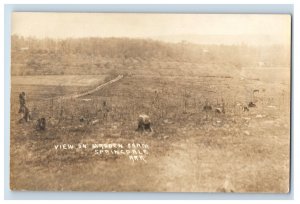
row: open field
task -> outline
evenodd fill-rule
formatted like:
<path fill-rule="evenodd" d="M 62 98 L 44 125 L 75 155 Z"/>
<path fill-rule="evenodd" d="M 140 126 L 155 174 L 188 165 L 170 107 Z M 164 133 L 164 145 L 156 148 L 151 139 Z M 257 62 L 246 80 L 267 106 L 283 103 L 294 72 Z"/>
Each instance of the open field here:
<path fill-rule="evenodd" d="M 94 88 L 98 76 L 59 76 L 62 85 L 55 85 L 52 78 L 37 76 L 38 81 L 46 82 L 41 84 L 29 83 L 35 77 L 30 75 L 30 79 L 13 77 L 11 97 L 11 188 L 31 190 L 126 191 L 172 191 L 213 192 L 217 191 L 252 192 L 287 192 L 289 181 L 290 122 L 289 107 L 289 82 L 286 76 L 280 75 L 275 70 L 276 76 L 282 76 L 283 83 L 264 79 L 272 78 L 272 68 L 263 74 L 252 68 L 250 77 L 245 79 L 244 72 L 223 70 L 226 75 L 221 72 L 208 70 L 221 70 L 221 65 L 213 65 L 216 69 L 212 69 L 210 64 L 206 64 L 206 69 L 192 69 L 185 62 L 172 67 L 177 75 L 168 74 L 166 62 L 160 62 L 162 68 L 152 67 L 143 67 L 136 73 L 127 74 L 123 79 L 88 96 L 76 99 L 50 100 L 54 97 L 78 93 Z M 84 143 L 144 143 L 150 146 L 147 163 L 142 161 L 132 162 L 127 158 L 116 156 L 96 156 L 93 151 L 56 151 L 54 145 L 60 144 L 82 144 Z M 29 109 L 34 110 L 35 119 L 41 117 L 50 118 L 61 121 L 53 125 L 49 123 L 45 132 L 35 131 L 35 120 L 27 123 L 17 123 L 20 117 L 18 113 L 18 94 L 22 91 L 26 91 Z M 147 113 L 152 120 L 153 133 L 140 133 L 136 132 L 138 114 Z M 206 100 L 214 107 L 219 107 L 223 99 L 226 114 L 202 111 Z M 93 125 L 86 124 L 82 125 L 79 121 L 80 116 L 101 121 Z M 239 104 L 245 105 L 254 100 L 258 106 L 245 113 Z M 103 101 L 107 102 L 109 109 L 107 117 L 100 111 Z M 253 95 L 253 89 L 261 90 L 258 94 Z M 71 79 L 65 83 L 64 77 Z M 287 67 L 282 72 L 287 73 Z M 147 73 L 150 69 L 152 74 Z"/>
<path fill-rule="evenodd" d="M 12 76 L 11 83 L 14 85 L 35 85 L 56 86 L 91 86 L 103 83 L 106 76 L 104 75 L 45 75 L 38 75 L 40 76 L 34 75 L 36 76 Z"/>
<path fill-rule="evenodd" d="M 11 41 L 10 150 L 10 188 L 14 191 L 69 191 L 126 192 L 208 192 L 263 193 L 289 193 L 290 177 L 291 57 L 291 34 L 292 16 L 287 14 L 274 15 L 254 14 L 182 14 L 158 13 L 152 14 L 126 13 L 12 12 Z"/>

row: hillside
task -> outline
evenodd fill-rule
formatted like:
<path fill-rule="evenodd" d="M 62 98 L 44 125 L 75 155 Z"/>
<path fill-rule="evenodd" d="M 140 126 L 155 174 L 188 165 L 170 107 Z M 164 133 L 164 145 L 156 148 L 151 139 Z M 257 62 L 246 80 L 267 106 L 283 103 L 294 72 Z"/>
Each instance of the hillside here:
<path fill-rule="evenodd" d="M 207 66 L 220 69 L 226 72 L 232 72 L 232 68 L 240 68 L 244 66 L 256 66 L 263 61 L 263 66 L 285 66 L 289 64 L 289 52 L 283 47 L 279 45 L 275 45 L 264 47 L 247 46 L 246 44 L 236 45 L 216 45 L 194 44 L 183 41 L 179 43 L 170 43 L 148 39 L 110 38 L 48 39 L 25 38 L 18 36 L 12 36 L 12 57 L 11 61 L 12 69 L 12 75 L 64 75 L 106 74 L 113 71 L 118 72 L 128 72 L 129 68 L 131 74 L 136 74 L 143 73 L 148 69 L 151 74 L 155 74 L 162 68 L 162 75 L 174 74 L 174 70 L 178 76 L 182 71 L 190 73 L 198 69 L 206 70 Z M 190 70 L 181 70 L 182 65 L 189 64 Z M 171 73 L 167 70 L 173 69 Z"/>

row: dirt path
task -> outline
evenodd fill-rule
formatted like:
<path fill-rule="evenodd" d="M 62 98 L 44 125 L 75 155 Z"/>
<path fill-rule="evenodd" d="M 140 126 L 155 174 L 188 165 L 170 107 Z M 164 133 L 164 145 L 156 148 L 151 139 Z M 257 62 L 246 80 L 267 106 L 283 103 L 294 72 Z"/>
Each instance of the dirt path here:
<path fill-rule="evenodd" d="M 107 86 L 120 80 L 125 76 L 122 75 L 118 75 L 117 77 L 105 83 L 100 85 L 93 89 L 86 91 L 82 93 L 78 93 L 66 96 L 61 96 L 54 99 L 72 99 L 77 98 L 88 95 L 100 90 L 101 89 Z"/>

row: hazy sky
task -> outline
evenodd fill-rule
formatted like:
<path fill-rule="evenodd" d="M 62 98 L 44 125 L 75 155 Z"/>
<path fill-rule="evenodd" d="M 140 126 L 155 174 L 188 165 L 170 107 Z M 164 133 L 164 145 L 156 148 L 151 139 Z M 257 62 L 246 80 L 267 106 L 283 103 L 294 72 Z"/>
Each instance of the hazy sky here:
<path fill-rule="evenodd" d="M 12 34 L 16 34 L 24 36 L 63 38 L 70 37 L 137 37 L 142 38 L 177 35 L 265 35 L 269 36 L 274 42 L 285 43 L 290 41 L 291 21 L 289 15 L 278 15 L 220 14 L 118 14 L 108 13 L 104 14 L 94 13 L 43 13 L 15 12 L 12 16 Z"/>

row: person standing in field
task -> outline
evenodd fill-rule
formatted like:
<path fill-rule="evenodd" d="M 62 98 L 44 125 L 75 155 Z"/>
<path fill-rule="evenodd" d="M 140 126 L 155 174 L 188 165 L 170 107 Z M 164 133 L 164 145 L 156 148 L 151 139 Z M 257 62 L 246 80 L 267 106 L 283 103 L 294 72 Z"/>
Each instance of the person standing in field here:
<path fill-rule="evenodd" d="M 24 113 L 24 112 L 26 105 L 26 96 L 25 92 L 23 92 L 19 94 L 19 102 L 20 104 L 19 113 Z"/>
<path fill-rule="evenodd" d="M 26 96 L 25 92 L 23 92 L 19 94 L 19 102 L 20 104 L 19 113 L 21 113 L 22 117 L 21 116 L 20 122 L 23 121 L 27 122 L 30 121 L 31 117 L 31 113 L 29 109 L 26 106 Z"/>

